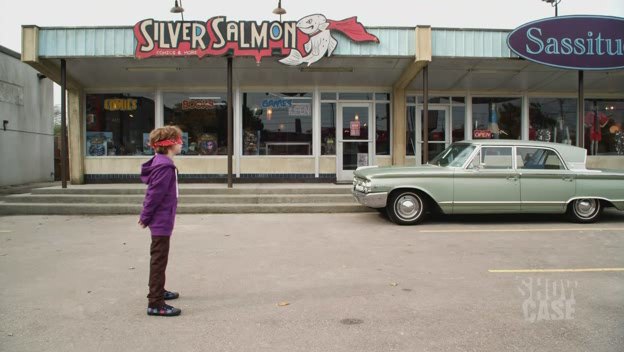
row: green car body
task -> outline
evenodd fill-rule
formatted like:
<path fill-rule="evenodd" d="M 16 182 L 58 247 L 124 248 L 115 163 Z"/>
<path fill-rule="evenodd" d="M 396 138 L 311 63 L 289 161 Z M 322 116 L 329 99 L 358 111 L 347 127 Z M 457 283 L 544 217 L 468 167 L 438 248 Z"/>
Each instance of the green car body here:
<path fill-rule="evenodd" d="M 550 143 L 501 140 L 476 140 L 455 143 L 434 160 L 446 153 L 459 153 L 449 165 L 442 166 L 430 164 L 412 167 L 367 167 L 356 170 L 354 176 L 353 196 L 362 204 L 374 208 L 391 208 L 392 195 L 403 191 L 417 192 L 430 208 L 436 208 L 446 214 L 511 213 L 566 213 L 574 201 L 593 200 L 600 203 L 600 208 L 611 207 L 624 211 L 624 171 L 590 170 L 585 168 L 586 150 L 568 145 Z M 586 202 L 578 206 L 588 206 Z"/>

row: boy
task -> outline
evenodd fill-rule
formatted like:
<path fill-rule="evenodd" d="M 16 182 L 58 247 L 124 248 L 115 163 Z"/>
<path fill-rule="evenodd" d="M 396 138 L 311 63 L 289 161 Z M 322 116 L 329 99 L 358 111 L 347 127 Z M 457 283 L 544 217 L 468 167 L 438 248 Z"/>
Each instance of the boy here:
<path fill-rule="evenodd" d="M 165 290 L 165 274 L 168 258 L 170 238 L 174 226 L 177 204 L 178 193 L 177 170 L 173 161 L 174 156 L 180 153 L 182 148 L 182 131 L 174 125 L 154 129 L 149 136 L 150 145 L 156 152 L 155 156 L 141 166 L 141 180 L 148 185 L 139 222 L 142 228 L 149 227 L 151 234 L 149 289 L 147 314 L 155 316 L 176 316 L 181 314 L 181 310 L 165 304 L 165 300 L 175 299 L 179 297 L 178 292 L 170 292 Z"/>

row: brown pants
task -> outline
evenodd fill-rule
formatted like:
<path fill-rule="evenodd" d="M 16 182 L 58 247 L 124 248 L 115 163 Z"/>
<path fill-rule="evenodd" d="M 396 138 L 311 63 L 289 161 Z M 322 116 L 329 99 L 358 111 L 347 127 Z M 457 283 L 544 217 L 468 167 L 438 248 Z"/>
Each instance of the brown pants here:
<path fill-rule="evenodd" d="M 150 307 L 160 307 L 164 305 L 165 281 L 166 278 L 165 273 L 168 261 L 168 257 L 170 244 L 170 236 L 152 236 L 150 252 L 151 257 L 150 264 L 149 284 L 148 305 Z"/>

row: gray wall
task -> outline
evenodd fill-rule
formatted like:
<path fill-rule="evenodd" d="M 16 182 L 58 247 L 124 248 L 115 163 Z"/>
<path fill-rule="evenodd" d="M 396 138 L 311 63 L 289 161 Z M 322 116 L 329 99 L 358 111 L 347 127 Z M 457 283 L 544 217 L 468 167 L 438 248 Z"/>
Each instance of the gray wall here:
<path fill-rule="evenodd" d="M 38 78 L 37 71 L 26 64 L 21 62 L 19 54 L 0 46 L 0 186 L 13 185 L 53 180 L 54 166 L 53 133 L 53 84 L 51 80 Z M 4 119 L 9 121 L 6 127 L 6 131 L 2 128 Z"/>

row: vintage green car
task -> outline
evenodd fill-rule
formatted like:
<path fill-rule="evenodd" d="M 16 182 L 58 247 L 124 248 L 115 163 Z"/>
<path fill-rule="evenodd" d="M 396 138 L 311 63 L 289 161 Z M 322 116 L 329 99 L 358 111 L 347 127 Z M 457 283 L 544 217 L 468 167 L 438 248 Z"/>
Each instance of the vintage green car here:
<path fill-rule="evenodd" d="M 359 203 L 386 213 L 395 224 L 407 225 L 420 223 L 427 213 L 438 211 L 445 214 L 512 213 L 566 213 L 572 221 L 587 223 L 597 221 L 604 207 L 613 207 L 624 211 L 624 171 L 592 170 L 586 168 L 586 150 L 569 145 L 539 142 L 500 140 L 473 140 L 453 144 L 425 165 L 416 167 L 359 167 L 354 173 L 352 193 Z"/>

